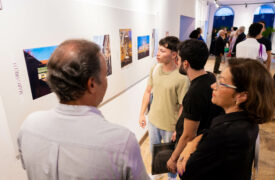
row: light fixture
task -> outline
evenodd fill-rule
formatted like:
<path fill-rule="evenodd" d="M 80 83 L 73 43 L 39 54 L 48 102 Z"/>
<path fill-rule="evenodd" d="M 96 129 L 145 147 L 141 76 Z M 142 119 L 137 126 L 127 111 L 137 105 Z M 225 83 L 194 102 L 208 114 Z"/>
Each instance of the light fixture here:
<path fill-rule="evenodd" d="M 247 3 L 245 3 L 245 8 L 247 8 Z"/>
<path fill-rule="evenodd" d="M 214 4 L 215 4 L 217 8 L 219 8 L 219 4 L 218 4 L 217 0 L 214 0 Z"/>

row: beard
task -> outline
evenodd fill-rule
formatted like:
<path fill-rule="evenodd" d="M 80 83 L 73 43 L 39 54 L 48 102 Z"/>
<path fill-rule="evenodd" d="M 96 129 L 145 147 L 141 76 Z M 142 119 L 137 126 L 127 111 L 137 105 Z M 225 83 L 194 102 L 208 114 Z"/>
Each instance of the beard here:
<path fill-rule="evenodd" d="M 179 69 L 179 73 L 183 75 L 187 75 L 187 72 L 184 68 L 182 63 Z"/>

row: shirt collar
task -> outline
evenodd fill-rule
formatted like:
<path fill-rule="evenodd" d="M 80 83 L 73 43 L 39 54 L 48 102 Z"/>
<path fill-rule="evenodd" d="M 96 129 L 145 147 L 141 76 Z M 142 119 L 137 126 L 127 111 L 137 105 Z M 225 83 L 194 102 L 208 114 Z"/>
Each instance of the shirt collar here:
<path fill-rule="evenodd" d="M 100 110 L 99 110 L 95 107 L 91 106 L 79 105 L 73 105 L 63 104 L 59 103 L 56 107 L 55 110 L 56 112 L 64 114 L 69 115 L 75 116 L 82 115 L 96 114 L 102 117 L 104 117 L 103 116 Z"/>
<path fill-rule="evenodd" d="M 248 119 L 248 115 L 247 112 L 243 111 L 238 111 L 240 112 L 234 112 L 222 115 L 219 116 L 213 119 L 211 126 L 212 127 L 216 126 L 225 122 L 230 122 L 238 120 L 246 120 Z"/>
<path fill-rule="evenodd" d="M 214 76 L 213 74 L 207 71 L 206 70 L 206 74 L 201 75 L 195 78 L 191 81 L 191 85 L 192 84 L 197 81 L 199 81 L 199 79 L 204 78 L 206 76 L 211 76 L 211 74 Z"/>

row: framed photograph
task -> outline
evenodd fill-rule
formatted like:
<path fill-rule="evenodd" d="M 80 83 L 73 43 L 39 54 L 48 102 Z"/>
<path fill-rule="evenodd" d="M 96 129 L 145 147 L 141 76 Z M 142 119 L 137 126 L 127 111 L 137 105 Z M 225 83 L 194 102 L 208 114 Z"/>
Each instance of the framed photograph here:
<path fill-rule="evenodd" d="M 121 67 L 123 67 L 131 63 L 132 63 L 132 33 L 131 29 L 121 29 L 119 30 L 120 38 L 120 49 Z"/>
<path fill-rule="evenodd" d="M 47 64 L 48 60 L 53 52 L 56 48 L 58 46 L 50 46 L 48 47 L 42 47 L 38 48 L 26 49 L 23 50 L 26 64 L 31 88 L 31 91 L 33 99 L 35 99 L 48 94 L 52 92 L 46 82 L 47 74 Z"/>
<path fill-rule="evenodd" d="M 148 35 L 146 36 L 139 36 L 137 37 L 138 49 L 138 59 L 141 59 L 145 57 L 149 56 L 149 46 L 150 36 Z"/>
<path fill-rule="evenodd" d="M 157 29 L 153 29 L 152 32 L 152 50 L 153 48 L 152 53 L 152 57 L 155 57 L 157 55 L 158 49 L 158 42 L 159 44 L 158 39 L 158 30 Z"/>
<path fill-rule="evenodd" d="M 97 43 L 100 47 L 102 52 L 105 57 L 106 62 L 107 66 L 107 74 L 108 76 L 112 74 L 112 70 L 111 55 L 110 40 L 110 36 L 108 35 L 100 35 L 98 36 L 93 36 L 93 42 Z"/>

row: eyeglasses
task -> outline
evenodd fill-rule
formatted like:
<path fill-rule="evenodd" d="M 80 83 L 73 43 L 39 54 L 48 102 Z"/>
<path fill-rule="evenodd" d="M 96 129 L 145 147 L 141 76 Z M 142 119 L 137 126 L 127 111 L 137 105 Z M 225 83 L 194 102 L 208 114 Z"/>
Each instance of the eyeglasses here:
<path fill-rule="evenodd" d="M 228 87 L 227 88 L 237 89 L 237 87 L 236 86 L 223 83 L 220 82 L 220 79 L 223 78 L 223 76 L 222 78 L 219 74 L 216 79 L 216 84 L 218 89 L 220 86 Z"/>

